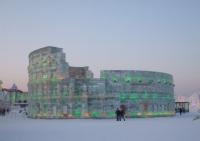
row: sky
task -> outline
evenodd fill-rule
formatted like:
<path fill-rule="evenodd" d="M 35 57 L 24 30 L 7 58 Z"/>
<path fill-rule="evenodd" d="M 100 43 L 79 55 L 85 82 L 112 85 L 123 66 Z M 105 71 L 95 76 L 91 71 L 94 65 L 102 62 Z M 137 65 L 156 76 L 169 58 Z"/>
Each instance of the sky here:
<path fill-rule="evenodd" d="M 100 74 L 100 70 L 109 69 L 127 69 L 156 71 L 169 73 L 174 76 L 175 94 L 188 96 L 196 92 L 200 92 L 200 67 L 199 63 L 200 57 L 200 0 L 0 0 L 0 58 L 1 62 L 0 71 L 0 79 L 4 82 L 2 87 L 10 88 L 14 82 L 20 89 L 27 91 L 28 74 L 27 70 L 28 62 L 28 54 L 32 51 L 45 46 L 54 46 L 63 48 L 66 55 L 66 61 L 72 66 L 89 66 L 97 78 Z"/>

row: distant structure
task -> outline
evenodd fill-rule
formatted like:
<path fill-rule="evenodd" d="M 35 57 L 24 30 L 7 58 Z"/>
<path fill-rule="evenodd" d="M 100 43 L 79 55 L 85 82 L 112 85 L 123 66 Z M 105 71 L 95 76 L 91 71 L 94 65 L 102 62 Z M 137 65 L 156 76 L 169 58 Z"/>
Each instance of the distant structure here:
<path fill-rule="evenodd" d="M 93 78 L 93 74 L 88 67 L 71 67 L 65 60 L 65 55 L 63 52 L 62 48 L 48 46 L 34 51 L 29 54 L 29 63 L 28 70 L 29 74 L 28 93 L 28 109 L 29 117 L 34 118 L 111 118 L 115 117 L 115 111 L 117 107 L 124 106 L 128 117 L 143 117 L 166 116 L 170 116 L 174 115 L 174 87 L 172 75 L 164 73 L 147 71 L 121 70 L 102 70 L 100 78 Z"/>
<path fill-rule="evenodd" d="M 181 108 L 183 112 L 190 112 L 190 102 L 188 102 L 187 98 L 184 96 L 176 96 L 175 103 L 175 112 L 178 113 L 180 112 L 180 108 Z"/>
<path fill-rule="evenodd" d="M 9 89 L 4 88 L 1 86 L 3 83 L 0 79 L 0 109 L 12 109 L 12 107 L 17 106 L 21 107 L 25 107 L 29 104 L 27 102 L 28 93 L 26 92 L 24 92 L 18 89 L 16 85 L 14 83 L 13 86 Z"/>
<path fill-rule="evenodd" d="M 26 92 L 22 92 L 24 91 L 19 90 L 16 84 L 13 84 L 11 88 L 9 89 L 5 89 L 3 90 L 7 91 L 8 95 L 9 95 L 10 103 L 11 106 L 16 106 L 25 107 L 29 104 L 27 103 L 28 93 Z"/>
<path fill-rule="evenodd" d="M 193 112 L 200 112 L 200 90 L 199 92 L 195 92 L 189 96 L 176 96 L 176 105 L 175 107 L 176 109 L 182 107 L 186 109 L 186 111 Z"/>
<path fill-rule="evenodd" d="M 199 92 L 195 92 L 195 93 L 188 97 L 188 101 L 190 102 L 190 111 L 193 112 L 200 112 L 200 90 Z"/>
<path fill-rule="evenodd" d="M 2 109 L 10 107 L 9 106 L 9 102 L 7 98 L 5 93 L 4 92 L 2 87 L 3 81 L 0 80 L 0 113 Z"/>

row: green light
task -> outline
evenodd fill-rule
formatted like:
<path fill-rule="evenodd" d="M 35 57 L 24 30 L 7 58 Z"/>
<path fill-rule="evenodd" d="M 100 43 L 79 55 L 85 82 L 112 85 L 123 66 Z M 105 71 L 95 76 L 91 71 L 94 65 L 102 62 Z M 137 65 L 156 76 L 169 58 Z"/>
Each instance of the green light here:
<path fill-rule="evenodd" d="M 129 99 L 133 101 L 134 101 L 138 98 L 137 94 L 134 93 L 130 95 Z"/>
<path fill-rule="evenodd" d="M 115 115 L 115 113 L 110 111 L 111 112 L 107 112 L 108 117 L 114 117 Z"/>
<path fill-rule="evenodd" d="M 134 79 L 135 80 L 139 83 L 142 83 L 143 78 L 141 76 L 138 76 L 134 77 Z"/>
<path fill-rule="evenodd" d="M 80 117 L 81 115 L 81 111 L 77 110 L 73 112 L 73 115 L 76 117 Z"/>
<path fill-rule="evenodd" d="M 142 96 L 143 99 L 147 99 L 148 97 L 148 93 L 146 91 Z"/>
<path fill-rule="evenodd" d="M 130 115 L 135 117 L 136 115 L 137 117 L 137 112 L 130 112 Z"/>
<path fill-rule="evenodd" d="M 95 111 L 93 111 L 92 113 L 91 111 L 91 116 L 94 117 L 98 117 L 99 115 L 99 113 Z"/>
<path fill-rule="evenodd" d="M 123 94 L 122 93 L 119 97 L 120 101 L 124 101 L 126 98 L 127 97 Z"/>
<path fill-rule="evenodd" d="M 68 96 L 69 95 L 67 91 L 64 91 L 63 95 L 66 96 Z"/>
<path fill-rule="evenodd" d="M 118 81 L 116 76 L 113 74 L 112 79 L 113 82 L 117 82 Z"/>
<path fill-rule="evenodd" d="M 132 80 L 132 78 L 127 75 L 124 77 L 124 81 L 127 83 L 130 83 Z"/>

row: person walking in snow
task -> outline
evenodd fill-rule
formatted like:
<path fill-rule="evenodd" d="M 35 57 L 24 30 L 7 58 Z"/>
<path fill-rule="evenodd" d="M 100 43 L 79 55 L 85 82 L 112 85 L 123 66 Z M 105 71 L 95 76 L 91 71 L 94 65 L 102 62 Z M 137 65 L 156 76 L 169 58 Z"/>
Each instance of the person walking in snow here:
<path fill-rule="evenodd" d="M 121 109 L 120 111 L 121 117 L 125 122 L 125 109 Z"/>
<path fill-rule="evenodd" d="M 182 112 L 182 108 L 180 106 L 179 111 L 181 117 Z"/>
<path fill-rule="evenodd" d="M 4 117 L 6 112 L 5 108 L 3 108 L 2 113 L 2 114 Z"/>
<path fill-rule="evenodd" d="M 126 108 L 126 106 L 124 105 L 120 105 L 120 112 L 121 118 L 125 121 Z"/>
<path fill-rule="evenodd" d="M 117 121 L 121 121 L 121 112 L 118 107 L 115 112 L 116 114 L 116 119 Z"/>

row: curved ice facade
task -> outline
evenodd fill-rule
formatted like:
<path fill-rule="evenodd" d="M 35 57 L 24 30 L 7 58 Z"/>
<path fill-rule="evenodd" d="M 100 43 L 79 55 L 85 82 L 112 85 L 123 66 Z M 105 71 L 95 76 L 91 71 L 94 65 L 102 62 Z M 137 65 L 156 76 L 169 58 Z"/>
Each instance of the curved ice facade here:
<path fill-rule="evenodd" d="M 101 79 L 93 78 L 92 72 L 86 67 L 70 67 L 66 61 L 65 63 L 65 55 L 62 50 L 62 48 L 48 46 L 34 51 L 29 56 L 29 67 L 28 65 L 29 78 L 28 88 L 29 96 L 28 101 L 29 105 L 28 110 L 30 118 L 113 118 L 115 115 L 115 109 L 121 105 L 125 105 L 127 110 L 127 116 L 130 117 L 163 116 L 169 116 L 174 114 L 174 90 L 173 78 L 170 74 L 155 72 L 127 70 L 105 70 L 101 71 Z"/>
<path fill-rule="evenodd" d="M 119 103 L 119 105 L 124 105 L 127 107 L 127 111 L 129 116 L 164 116 L 173 115 L 174 113 L 174 88 L 173 79 L 172 75 L 164 73 L 147 71 L 122 70 L 110 70 L 106 71 L 101 71 L 101 79 L 105 79 L 106 83 L 106 94 L 111 96 L 115 96 L 117 98 L 112 102 L 115 103 Z"/>

